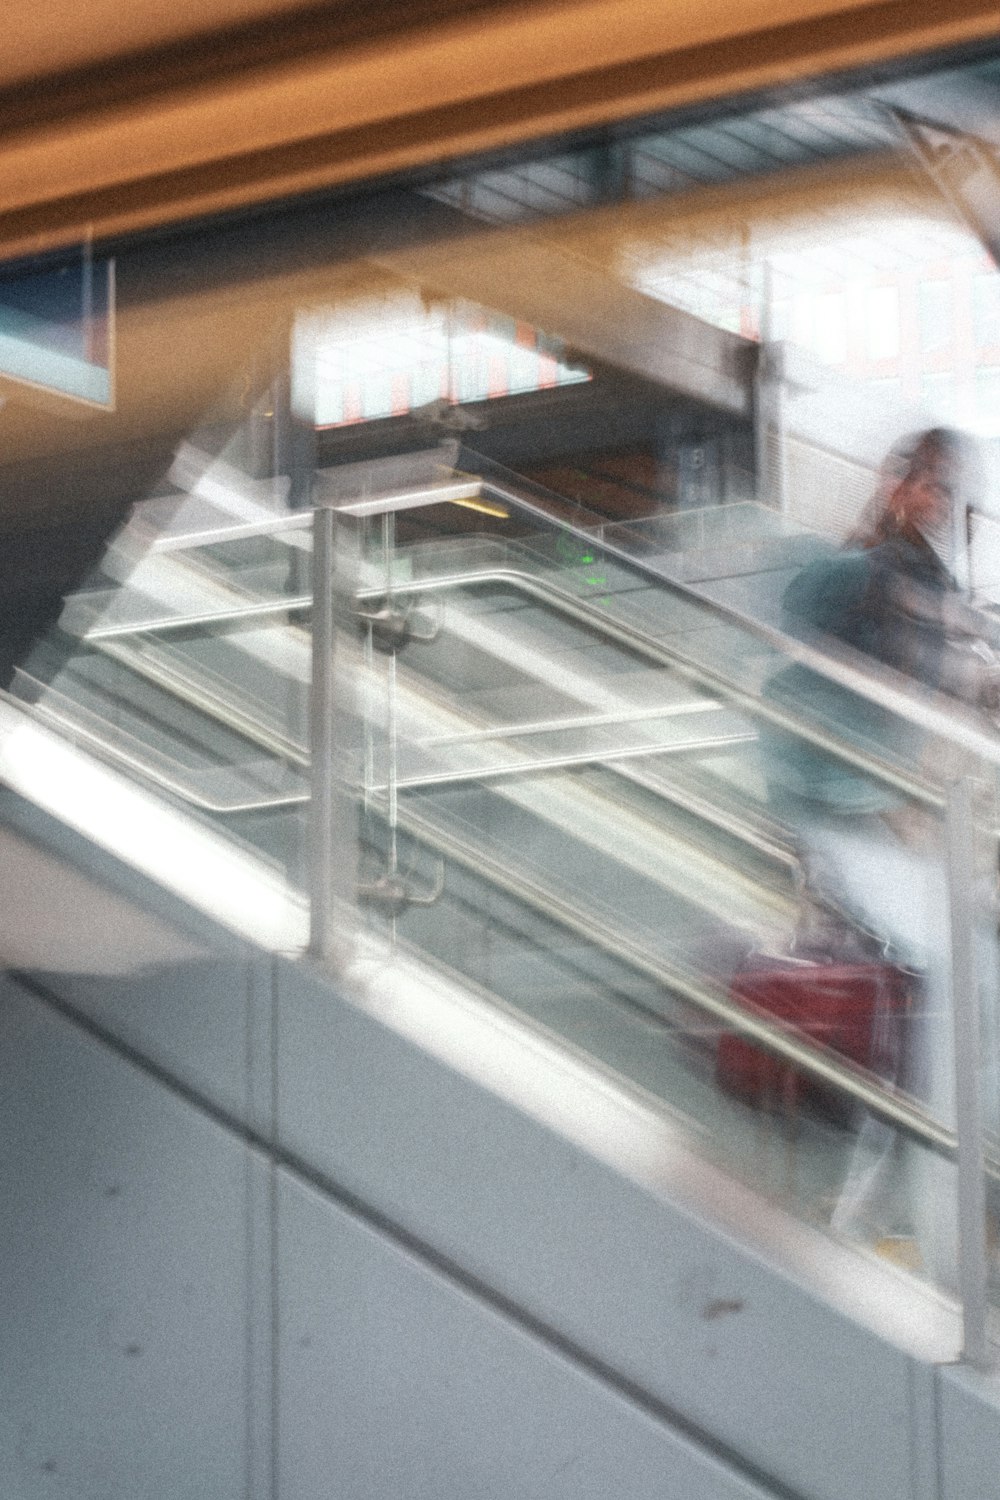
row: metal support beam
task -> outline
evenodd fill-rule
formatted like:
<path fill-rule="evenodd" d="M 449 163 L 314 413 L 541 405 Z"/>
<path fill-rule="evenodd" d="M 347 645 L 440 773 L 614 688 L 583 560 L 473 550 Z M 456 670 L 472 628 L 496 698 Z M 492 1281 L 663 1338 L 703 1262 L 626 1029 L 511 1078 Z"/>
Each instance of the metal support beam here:
<path fill-rule="evenodd" d="M 951 938 L 951 980 L 958 1151 L 958 1275 L 963 1317 L 963 1360 L 978 1369 L 989 1369 L 991 1361 L 987 1333 L 987 1275 L 985 1171 L 980 1075 L 981 1047 L 976 952 L 977 916 L 974 880 L 976 831 L 972 811 L 972 788 L 968 777 L 961 778 L 949 788 L 946 813 L 947 860 Z"/>
<path fill-rule="evenodd" d="M 309 835 L 310 953 L 321 961 L 331 959 L 333 949 L 333 878 L 334 858 L 333 835 L 334 792 L 334 645 L 335 641 L 334 556 L 335 518 L 330 507 L 319 507 L 314 513 L 312 646 L 310 721 L 311 771 L 311 797 Z"/>

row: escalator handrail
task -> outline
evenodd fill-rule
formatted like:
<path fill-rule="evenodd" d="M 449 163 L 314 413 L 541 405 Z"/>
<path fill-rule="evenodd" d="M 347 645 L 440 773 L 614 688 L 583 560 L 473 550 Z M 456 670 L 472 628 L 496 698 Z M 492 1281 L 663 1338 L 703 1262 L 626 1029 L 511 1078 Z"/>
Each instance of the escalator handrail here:
<path fill-rule="evenodd" d="M 677 965 L 665 962 L 609 925 L 489 854 L 479 843 L 473 848 L 413 810 L 400 808 L 401 821 L 411 832 L 450 858 L 457 859 L 560 924 L 597 943 L 604 950 L 678 994 L 725 1027 L 751 1039 L 820 1082 L 869 1109 L 875 1115 L 948 1159 L 955 1159 L 958 1150 L 956 1132 L 863 1069 L 814 1041 L 803 1041 L 779 1023 L 738 1004 L 729 994 Z M 987 1157 L 987 1170 L 992 1179 L 1000 1182 L 1000 1155 Z M 642 1006 L 644 1014 L 666 1026 L 668 1022 L 652 1010 Z"/>
<path fill-rule="evenodd" d="M 589 528 L 557 516 L 537 501 L 527 499 L 505 483 L 479 478 L 479 492 L 591 547 L 597 545 L 609 558 L 704 609 L 719 620 L 742 629 L 789 659 L 922 729 L 1000 766 L 1000 735 L 987 731 L 983 717 L 941 694 L 918 688 L 903 674 L 881 665 L 874 671 L 870 658 L 824 637 L 822 646 L 800 639 L 710 595 L 671 573 L 662 563 L 641 558 L 601 534 L 602 527 Z M 275 601 L 238 603 L 233 608 L 165 618 L 140 625 L 108 626 L 87 634 L 95 640 L 111 634 L 137 633 L 142 629 L 172 629 L 309 608 L 312 596 L 298 595 Z M 874 754 L 860 760 L 848 746 L 830 737 L 829 753 L 850 759 L 873 774 L 896 783 L 895 773 Z M 717 687 L 754 704 L 755 709 L 796 732 L 802 727 L 794 716 L 775 716 L 760 698 L 737 689 L 719 675 Z M 303 526 L 301 511 L 274 518 L 260 534 L 273 535 Z M 368 514 L 375 501 L 369 496 L 352 503 L 329 506 L 343 514 Z M 606 617 L 596 610 L 587 618 L 599 632 Z M 913 781 L 911 794 L 927 801 L 927 788 Z M 378 497 L 378 502 L 387 505 L 401 496 Z M 822 745 L 824 739 L 810 732 L 807 737 Z M 412 580 L 399 591 L 414 592 Z"/>
<path fill-rule="evenodd" d="M 654 955 L 599 919 L 489 855 L 480 845 L 473 849 L 411 808 L 400 808 L 401 820 L 407 829 L 442 852 L 461 861 L 557 921 L 582 934 L 608 952 L 676 992 L 724 1026 L 750 1038 L 820 1082 L 827 1084 L 871 1110 L 874 1114 L 945 1157 L 953 1159 L 957 1152 L 957 1134 L 920 1107 L 888 1088 L 876 1078 L 815 1043 L 803 1041 L 770 1020 L 738 1005 L 728 994 Z M 2 691 L 0 703 L 18 715 L 35 722 L 30 706 Z M 1000 1181 L 1000 1157 L 990 1155 L 986 1166 L 991 1177 Z M 663 1018 L 648 1010 L 647 1015 L 665 1025 Z"/>
<path fill-rule="evenodd" d="M 764 700 L 757 692 L 736 686 L 728 678 L 687 655 L 681 649 L 623 621 L 616 620 L 548 580 L 519 569 L 494 567 L 422 580 L 408 580 L 401 591 L 407 594 L 429 593 L 490 583 L 504 583 L 570 615 L 600 634 L 636 649 L 655 661 L 679 671 L 692 680 L 743 705 L 754 714 L 815 743 L 839 759 L 847 761 L 927 804 L 941 806 L 944 797 L 927 783 L 895 767 L 872 752 L 856 747 L 825 730 L 807 724 L 797 715 Z M 356 596 L 360 601 L 384 597 L 384 588 L 358 589 Z"/>
<path fill-rule="evenodd" d="M 792 661 L 805 666 L 836 685 L 844 687 L 893 714 L 996 765 L 1000 765 L 1000 734 L 986 732 L 981 717 L 942 695 L 916 689 L 910 678 L 881 664 L 875 672 L 868 656 L 824 638 L 822 648 L 794 636 L 708 594 L 672 574 L 661 564 L 638 558 L 621 546 L 571 522 L 554 519 L 543 507 L 492 481 L 487 485 L 491 495 L 538 520 L 554 526 L 592 547 L 596 544 L 611 558 L 685 597 L 725 622 L 740 627 Z M 947 702 L 947 708 L 939 707 L 937 699 Z"/>
<path fill-rule="evenodd" d="M 518 892 L 555 919 L 585 931 L 591 941 L 652 976 L 728 1028 L 750 1038 L 820 1082 L 824 1082 L 870 1109 L 873 1113 L 945 1156 L 953 1158 L 958 1149 L 955 1132 L 872 1077 L 817 1044 L 803 1041 L 771 1021 L 744 1008 L 725 993 L 650 954 L 611 927 L 596 920 L 593 913 L 577 912 L 561 899 L 497 861 L 487 861 L 484 850 L 463 851 L 481 873 L 488 862 L 490 877 L 500 880 L 512 893 Z M 512 569 L 492 570 L 420 582 L 428 588 L 506 579 L 556 604 L 568 602 L 600 630 L 609 625 L 606 615 L 547 582 Z M 446 843 L 452 856 L 462 857 L 461 842 L 428 824 L 411 810 L 402 810 L 404 821 L 439 849 Z M 671 660 L 676 653 L 653 638 L 636 631 L 648 648 Z M 990 1159 L 990 1174 L 1000 1180 L 1000 1159 Z M 31 712 L 25 704 L 10 699 L 22 713 Z M 705 676 L 701 664 L 691 664 L 692 672 Z"/>
<path fill-rule="evenodd" d="M 606 614 L 545 578 L 540 578 L 522 568 L 493 566 L 420 580 L 407 580 L 406 589 L 409 594 L 431 593 L 500 582 L 574 618 L 603 635 L 642 652 L 649 660 L 681 670 L 700 686 L 719 691 L 759 715 L 889 783 L 906 794 L 931 805 L 940 805 L 942 798 L 926 784 L 821 729 L 805 726 L 796 716 L 760 699 L 758 695 L 736 688 L 727 679 L 685 656 L 676 645 L 667 643 L 625 622 L 611 620 Z M 275 604 L 249 605 L 245 617 L 238 606 L 191 616 L 164 617 L 160 622 L 94 631 L 85 637 L 100 648 L 111 649 L 115 640 L 129 634 L 158 633 L 199 623 L 219 623 L 242 618 L 259 618 L 262 613 L 291 614 L 311 607 L 312 595 L 292 595 Z M 262 724 L 258 735 L 245 712 L 234 719 L 225 700 L 208 689 L 199 688 L 195 702 L 229 728 L 248 735 L 267 749 L 278 750 L 272 731 Z M 785 840 L 775 837 L 762 839 L 757 829 L 747 829 L 741 819 L 711 820 L 783 863 L 797 863 Z M 190 697 L 177 674 L 161 675 L 150 663 L 132 662 L 131 667 L 180 697 Z M 451 782 L 482 779 L 483 767 L 448 773 Z M 356 591 L 359 601 L 381 597 L 385 589 L 372 587 Z M 307 746 L 300 745 L 296 757 L 302 765 L 308 764 Z M 545 758 L 545 769 L 559 769 L 559 757 Z M 608 757 L 596 752 L 586 759 L 595 763 Z M 564 758 L 566 765 L 582 763 L 578 755 Z M 421 785 L 427 778 L 414 778 L 413 786 Z M 517 726 L 512 724 L 508 733 L 516 736 Z M 511 768 L 530 770 L 530 765 Z"/>
<path fill-rule="evenodd" d="M 579 620 L 597 633 L 643 652 L 648 658 L 683 672 L 692 680 L 739 703 L 753 713 L 790 732 L 927 805 L 938 807 L 943 804 L 943 795 L 927 782 L 896 768 L 870 750 L 857 747 L 818 726 L 807 724 L 800 716 L 763 699 L 760 694 L 736 686 L 728 678 L 689 657 L 674 643 L 669 643 L 624 622 L 611 620 L 607 614 L 550 581 L 518 567 L 490 567 L 405 582 L 406 594 L 430 593 L 491 583 L 505 583 Z M 131 635 L 167 633 L 180 629 L 297 613 L 312 608 L 312 594 L 294 594 L 275 601 L 249 601 L 219 608 L 158 617 L 142 622 L 96 627 L 82 637 L 100 647 L 101 642 Z M 780 649 L 782 641 L 792 644 L 794 639 L 758 622 L 753 622 L 764 640 Z M 796 641 L 796 658 L 812 666 L 813 658 L 828 659 L 815 649 Z M 729 608 L 704 600 L 685 585 L 677 584 L 681 591 L 719 613 Z M 358 589 L 356 598 L 366 600 L 385 596 L 385 587 Z M 225 702 L 219 698 L 217 716 L 222 723 L 228 723 Z M 929 709 L 949 728 L 952 720 L 939 710 Z M 854 665 L 844 668 L 852 677 L 864 675 Z M 989 742 L 996 759 L 1000 760 L 1000 748 Z M 916 705 L 921 709 L 929 708 L 922 700 Z"/>
<path fill-rule="evenodd" d="M 241 734 L 275 756 L 307 769 L 309 764 L 309 745 L 277 733 L 242 707 L 236 708 L 213 688 L 173 667 L 167 668 L 148 656 L 130 656 L 118 643 L 119 637 L 97 641 L 98 648 L 167 692 L 215 718 L 228 729 Z M 799 861 L 788 841 L 764 824 L 725 811 L 689 788 L 679 791 L 670 784 L 648 778 L 639 767 L 618 766 L 618 773 L 671 801 L 704 822 L 710 823 L 780 864 L 797 868 Z M 299 804 L 305 799 L 289 793 L 259 800 L 257 811 Z M 578 757 L 547 758 L 546 770 L 582 763 Z M 451 776 L 452 780 L 481 779 L 490 771 L 481 767 L 476 770 Z M 224 812 L 229 809 L 220 803 L 209 808 L 197 791 L 190 799 L 207 810 Z M 525 763 L 499 766 L 498 774 L 509 774 L 530 769 Z M 426 778 L 416 777 L 398 780 L 399 788 L 424 785 Z M 610 759 L 606 750 L 583 758 L 587 764 Z M 115 748 L 105 740 L 104 753 L 115 759 Z M 471 731 L 461 737 L 475 743 L 480 731 Z M 638 748 L 636 755 L 654 754 L 654 746 Z M 65 729 L 71 733 L 73 727 L 69 718 L 62 719 Z M 517 725 L 506 729 L 507 736 L 518 732 Z"/>

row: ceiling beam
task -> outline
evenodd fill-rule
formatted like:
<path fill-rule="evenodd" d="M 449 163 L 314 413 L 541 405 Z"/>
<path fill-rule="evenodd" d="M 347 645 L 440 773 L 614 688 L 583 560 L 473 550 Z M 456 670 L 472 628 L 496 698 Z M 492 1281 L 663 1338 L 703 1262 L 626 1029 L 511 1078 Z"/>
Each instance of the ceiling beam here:
<path fill-rule="evenodd" d="M 129 22 L 107 23 L 103 54 L 97 25 L 111 0 L 66 9 L 65 26 L 53 25 L 52 6 L 14 4 L 16 48 L 5 17 L 6 65 L 0 68 L 0 252 L 10 256 L 264 202 L 278 197 L 347 184 L 719 97 L 983 40 L 1000 33 L 996 10 L 982 0 L 747 0 L 737 9 L 726 0 L 538 0 L 534 2 L 413 0 L 363 12 L 338 2 L 306 10 L 282 0 L 249 0 L 242 27 L 235 24 L 236 0 L 206 0 L 208 32 L 195 32 L 191 0 L 178 0 L 174 21 L 154 21 L 150 2 L 124 8 Z M 53 49 L 46 75 L 41 30 Z"/>

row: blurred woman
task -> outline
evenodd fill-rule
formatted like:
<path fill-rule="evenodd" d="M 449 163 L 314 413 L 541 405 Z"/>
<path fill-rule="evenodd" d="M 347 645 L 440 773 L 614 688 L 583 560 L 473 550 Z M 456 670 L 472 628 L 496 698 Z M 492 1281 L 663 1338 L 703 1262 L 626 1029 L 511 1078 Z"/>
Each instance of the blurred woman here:
<path fill-rule="evenodd" d="M 879 1016 L 882 1070 L 948 1124 L 954 1125 L 955 1098 L 950 1000 L 949 911 L 939 820 L 896 788 L 796 735 L 772 731 L 766 738 L 769 786 L 779 811 L 796 829 L 810 890 L 839 904 L 851 917 L 886 943 L 893 959 L 921 976 L 907 1022 Z M 874 500 L 842 552 L 809 565 L 790 585 L 783 600 L 789 632 L 810 631 L 857 650 L 930 689 L 973 703 L 982 702 L 989 676 L 975 642 L 976 619 L 959 593 L 950 564 L 958 501 L 969 466 L 966 440 L 946 429 L 931 429 L 890 453 Z M 915 1237 L 923 1267 L 942 1285 L 953 1288 L 958 1280 L 953 1167 L 922 1145 L 900 1150 L 894 1128 L 866 1115 L 833 1217 L 833 1226 L 869 1242 L 901 1234 Z M 780 671 L 768 686 L 769 699 L 827 725 L 839 737 L 913 770 L 921 762 L 933 774 L 940 747 L 912 723 L 797 663 Z M 980 944 L 980 966 L 993 1017 L 996 976 L 995 932 Z"/>

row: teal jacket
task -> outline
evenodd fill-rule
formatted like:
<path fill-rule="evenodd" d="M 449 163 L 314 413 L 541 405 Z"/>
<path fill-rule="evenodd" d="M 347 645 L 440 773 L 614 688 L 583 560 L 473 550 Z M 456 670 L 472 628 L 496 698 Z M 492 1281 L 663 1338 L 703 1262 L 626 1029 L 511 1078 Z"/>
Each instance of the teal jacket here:
<path fill-rule="evenodd" d="M 946 638 L 935 603 L 953 583 L 931 548 L 920 539 L 893 537 L 872 548 L 847 550 L 811 562 L 790 584 L 783 598 L 784 628 L 821 646 L 824 634 L 931 686 L 939 685 Z M 769 792 L 778 810 L 796 811 L 804 802 L 831 813 L 868 813 L 886 810 L 904 800 L 891 787 L 797 735 L 767 725 L 761 733 Z M 922 735 L 913 725 L 798 663 L 779 669 L 765 688 L 766 699 L 880 757 L 913 761 L 920 753 Z M 917 610 L 908 607 L 913 597 L 921 602 Z"/>

